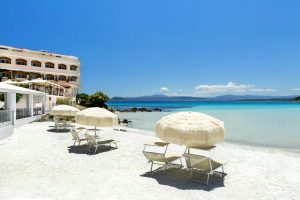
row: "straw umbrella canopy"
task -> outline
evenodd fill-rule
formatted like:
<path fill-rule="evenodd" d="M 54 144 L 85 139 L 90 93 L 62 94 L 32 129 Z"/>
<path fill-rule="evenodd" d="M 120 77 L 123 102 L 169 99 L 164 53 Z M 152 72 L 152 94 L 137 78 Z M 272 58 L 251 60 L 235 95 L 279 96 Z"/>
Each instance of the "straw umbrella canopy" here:
<path fill-rule="evenodd" d="M 197 112 L 178 112 L 164 117 L 157 122 L 156 127 L 156 136 L 164 141 L 180 145 L 184 145 L 189 148 L 210 148 L 216 144 L 224 141 L 224 123 L 217 119 L 208 115 Z"/>
<path fill-rule="evenodd" d="M 28 83 L 32 83 L 42 85 L 51 85 L 59 87 L 63 87 L 58 84 L 54 83 L 50 81 L 44 80 L 40 78 L 38 78 L 33 80 L 28 81 Z"/>
<path fill-rule="evenodd" d="M 19 84 L 29 84 L 29 81 L 27 80 L 25 80 L 18 83 Z"/>
<path fill-rule="evenodd" d="M 15 84 L 19 82 L 15 81 L 14 81 L 10 79 L 6 80 L 1 83 L 11 84 Z"/>
<path fill-rule="evenodd" d="M 118 124 L 118 116 L 115 114 L 105 109 L 97 107 L 91 107 L 93 108 L 88 108 L 78 112 L 76 115 L 76 123 L 83 125 L 90 126 L 94 126 L 96 130 L 96 127 L 100 127 L 113 126 Z"/>
<path fill-rule="evenodd" d="M 80 110 L 75 107 L 67 105 L 57 105 L 52 108 L 51 115 L 58 116 L 75 116 L 76 114 L 76 113 Z"/>

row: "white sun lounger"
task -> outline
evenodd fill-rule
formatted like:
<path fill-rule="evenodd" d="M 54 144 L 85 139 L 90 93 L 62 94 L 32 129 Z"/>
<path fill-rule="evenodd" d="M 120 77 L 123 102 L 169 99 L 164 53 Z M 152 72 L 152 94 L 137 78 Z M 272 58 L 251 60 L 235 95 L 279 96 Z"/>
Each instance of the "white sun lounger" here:
<path fill-rule="evenodd" d="M 76 130 L 72 130 L 71 132 L 74 142 L 73 146 L 74 145 L 75 145 L 77 141 L 79 146 L 82 141 L 86 141 L 88 139 L 84 138 L 80 138 L 78 134 L 80 132 Z"/>
<path fill-rule="evenodd" d="M 222 168 L 222 171 L 224 175 L 224 170 L 223 165 L 224 167 L 225 163 L 218 161 L 216 161 L 210 158 L 204 156 L 186 153 L 182 156 L 185 157 L 187 167 L 190 171 L 190 180 L 192 180 L 192 177 L 193 171 L 199 171 L 202 173 L 207 175 L 206 185 L 207 184 L 208 186 L 210 175 L 211 175 L 215 174 L 213 173 L 218 171 L 215 171 L 220 168 Z M 193 180 L 194 181 L 200 182 L 201 181 Z"/>
<path fill-rule="evenodd" d="M 95 153 L 97 152 L 97 148 L 102 145 L 107 145 L 111 146 L 114 145 L 116 149 L 117 147 L 118 149 L 117 143 L 119 142 L 114 140 L 102 141 L 98 141 L 99 137 L 91 136 L 93 135 L 86 134 L 85 137 L 86 137 L 87 143 L 89 146 L 89 151 L 93 146 L 95 149 Z"/>
<path fill-rule="evenodd" d="M 154 164 L 158 165 L 162 165 L 164 169 L 165 172 L 167 168 L 167 167 L 173 163 L 175 161 L 179 159 L 182 167 L 181 157 L 180 155 L 170 154 L 166 155 L 169 143 L 161 142 L 156 142 L 154 143 L 150 143 L 144 144 L 145 146 L 143 152 L 148 161 L 148 163 L 152 163 L 151 164 L 150 172 L 152 172 L 153 166 Z M 149 146 L 160 147 L 165 148 L 163 153 L 161 153 L 150 151 L 146 151 L 146 148 Z"/>

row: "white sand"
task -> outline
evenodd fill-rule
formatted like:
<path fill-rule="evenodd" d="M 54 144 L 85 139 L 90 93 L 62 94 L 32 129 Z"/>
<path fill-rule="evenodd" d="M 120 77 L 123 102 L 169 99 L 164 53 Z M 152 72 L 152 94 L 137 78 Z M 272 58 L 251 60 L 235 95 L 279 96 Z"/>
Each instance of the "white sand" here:
<path fill-rule="evenodd" d="M 90 155 L 83 153 L 69 153 L 68 148 L 72 143 L 70 133 L 56 133 L 47 131 L 51 123 L 32 123 L 16 129 L 14 135 L 0 141 L 0 199 L 169 199 L 275 199 L 300 199 L 300 153 L 276 149 L 260 148 L 226 143 L 218 146 L 215 153 L 215 158 L 226 161 L 225 172 L 228 174 L 223 182 L 217 179 L 212 179 L 212 185 L 208 187 L 200 184 L 188 181 L 186 170 L 168 170 L 167 175 L 160 173 L 152 175 L 143 175 L 150 169 L 142 153 L 144 142 L 156 141 L 151 132 L 131 129 L 126 133 L 106 129 L 100 133 L 103 137 L 119 140 L 119 149 L 101 152 L 94 155 Z M 170 150 L 183 151 L 183 147 L 173 146 Z"/>

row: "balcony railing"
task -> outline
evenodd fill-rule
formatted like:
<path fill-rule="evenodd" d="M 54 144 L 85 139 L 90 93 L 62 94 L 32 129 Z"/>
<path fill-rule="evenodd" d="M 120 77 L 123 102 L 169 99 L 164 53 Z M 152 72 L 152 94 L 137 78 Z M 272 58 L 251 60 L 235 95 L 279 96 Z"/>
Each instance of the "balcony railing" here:
<path fill-rule="evenodd" d="M 28 117 L 30 117 L 30 113 L 29 109 L 25 108 L 21 108 L 23 109 L 16 109 L 16 119 L 20 119 Z"/>
<path fill-rule="evenodd" d="M 0 127 L 4 127 L 7 126 L 12 125 L 12 118 L 13 112 L 10 110 L 0 110 Z"/>

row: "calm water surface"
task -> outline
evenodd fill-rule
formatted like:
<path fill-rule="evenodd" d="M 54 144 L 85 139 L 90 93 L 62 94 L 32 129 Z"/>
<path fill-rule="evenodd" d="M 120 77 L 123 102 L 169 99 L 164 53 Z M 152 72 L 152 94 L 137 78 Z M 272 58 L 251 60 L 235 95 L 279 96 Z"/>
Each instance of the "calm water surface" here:
<path fill-rule="evenodd" d="M 146 108 L 162 108 L 165 112 L 137 113 L 120 113 L 118 114 L 121 119 L 125 118 L 133 121 L 132 127 L 150 130 L 154 131 L 156 121 L 160 119 L 160 118 L 173 112 L 184 111 L 191 111 L 202 112 L 213 116 L 225 122 L 225 140 L 235 142 L 247 144 L 262 145 L 264 146 L 300 149 L 300 103 L 288 102 L 240 102 L 242 101 L 234 102 L 136 102 L 129 101 L 131 102 L 108 102 L 109 105 L 115 108 L 148 107 Z"/>

